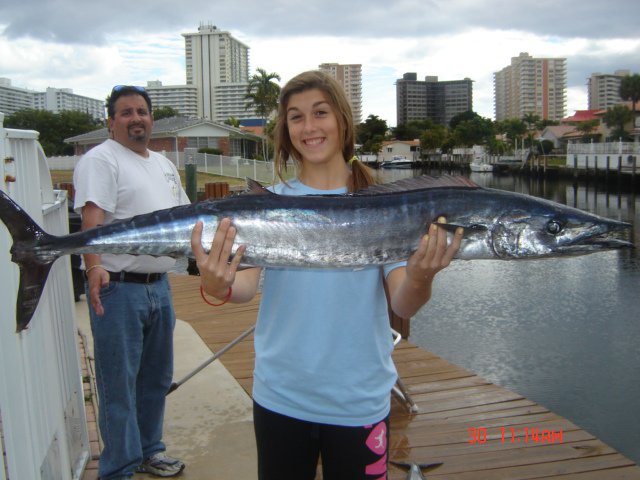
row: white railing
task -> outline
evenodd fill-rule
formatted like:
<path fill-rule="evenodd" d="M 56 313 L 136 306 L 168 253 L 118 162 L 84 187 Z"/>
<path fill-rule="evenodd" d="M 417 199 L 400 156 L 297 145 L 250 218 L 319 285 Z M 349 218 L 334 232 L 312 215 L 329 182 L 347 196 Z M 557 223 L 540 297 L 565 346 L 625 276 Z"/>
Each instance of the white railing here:
<path fill-rule="evenodd" d="M 202 153 L 178 152 L 162 152 L 176 165 L 179 170 L 184 170 L 186 163 L 196 164 L 198 172 L 206 173 L 230 177 L 243 179 L 248 177 L 263 183 L 272 183 L 274 178 L 274 171 L 273 162 L 267 162 L 250 159 L 246 159 L 238 156 L 232 157 L 221 155 L 206 154 Z"/>
<path fill-rule="evenodd" d="M 566 166 L 577 169 L 615 171 L 637 173 L 639 168 L 638 159 L 640 155 L 640 144 L 628 142 L 610 142 L 606 143 L 571 144 L 567 145 Z"/>
<path fill-rule="evenodd" d="M 193 154 L 188 152 L 161 152 L 176 165 L 179 170 L 184 170 L 186 162 L 191 162 L 195 163 L 199 172 L 207 173 L 211 174 L 243 179 L 248 177 L 263 183 L 271 184 L 274 179 L 274 171 L 273 162 L 267 162 L 239 157 L 232 157 L 221 155 L 198 153 Z M 73 170 L 81 156 L 69 156 L 67 157 L 50 157 L 46 159 L 50 170 Z"/>
<path fill-rule="evenodd" d="M 609 142 L 607 143 L 580 143 L 567 145 L 567 154 L 582 154 L 617 155 L 632 154 L 636 155 L 640 154 L 640 143 L 630 142 Z"/>
<path fill-rule="evenodd" d="M 17 480 L 80 479 L 90 455 L 75 319 L 75 311 L 71 275 L 68 256 L 56 261 L 51 270 L 40 302 L 28 329 L 16 333 L 16 299 L 20 275 L 17 265 L 11 262 L 9 251 L 13 241 L 4 225 L 0 221 L 0 306 L 0 436 L 4 455 L 0 455 L 0 480 Z M 53 190 L 45 156 L 37 140 L 37 132 L 2 128 L 2 114 L 0 116 L 0 188 L 6 192 L 46 231 L 53 234 L 64 234 L 68 232 L 68 217 L 66 192 Z"/>

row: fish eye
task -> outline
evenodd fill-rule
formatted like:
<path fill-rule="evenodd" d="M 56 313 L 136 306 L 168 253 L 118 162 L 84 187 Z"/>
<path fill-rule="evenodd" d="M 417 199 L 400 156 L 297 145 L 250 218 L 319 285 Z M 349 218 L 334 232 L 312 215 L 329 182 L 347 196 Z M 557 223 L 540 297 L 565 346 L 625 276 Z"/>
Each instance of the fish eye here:
<path fill-rule="evenodd" d="M 546 224 L 546 229 L 547 233 L 554 235 L 556 235 L 560 233 L 563 229 L 563 224 L 560 222 L 556 220 L 551 220 Z"/>

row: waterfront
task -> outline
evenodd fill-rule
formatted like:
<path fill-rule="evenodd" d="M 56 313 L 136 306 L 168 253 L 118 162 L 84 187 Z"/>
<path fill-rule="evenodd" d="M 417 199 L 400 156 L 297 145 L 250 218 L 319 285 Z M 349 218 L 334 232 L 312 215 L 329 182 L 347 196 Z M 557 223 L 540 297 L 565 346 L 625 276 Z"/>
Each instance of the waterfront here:
<path fill-rule="evenodd" d="M 499 385 L 522 394 L 576 423 L 636 462 L 640 463 L 640 332 L 639 310 L 640 262 L 637 249 L 576 257 L 527 261 L 456 261 L 437 278 L 432 299 L 411 322 L 411 339 L 414 343 Z M 607 190 L 592 184 L 576 184 L 560 180 L 544 180 L 516 175 L 470 174 L 471 179 L 484 186 L 536 195 L 612 218 L 634 223 L 633 240 L 639 248 L 640 201 L 634 193 Z M 393 177 L 415 175 L 421 172 L 392 172 Z"/>

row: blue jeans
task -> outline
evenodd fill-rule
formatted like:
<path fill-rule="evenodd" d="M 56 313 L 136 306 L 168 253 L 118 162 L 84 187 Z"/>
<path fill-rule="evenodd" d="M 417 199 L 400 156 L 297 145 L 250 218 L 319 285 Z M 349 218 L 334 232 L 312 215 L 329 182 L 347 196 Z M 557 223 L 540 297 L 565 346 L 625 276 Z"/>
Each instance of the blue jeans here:
<path fill-rule="evenodd" d="M 173 332 L 175 325 L 175 316 L 168 279 L 166 275 L 160 280 L 150 284 L 111 282 L 101 290 L 101 299 L 105 313 L 102 317 L 96 315 L 89 301 L 89 309 L 94 345 L 94 352 L 99 403 L 99 427 L 104 446 L 99 463 L 99 475 L 102 480 L 130 477 L 143 459 L 157 452 L 166 450 L 162 440 L 165 397 L 171 385 L 173 373 Z"/>

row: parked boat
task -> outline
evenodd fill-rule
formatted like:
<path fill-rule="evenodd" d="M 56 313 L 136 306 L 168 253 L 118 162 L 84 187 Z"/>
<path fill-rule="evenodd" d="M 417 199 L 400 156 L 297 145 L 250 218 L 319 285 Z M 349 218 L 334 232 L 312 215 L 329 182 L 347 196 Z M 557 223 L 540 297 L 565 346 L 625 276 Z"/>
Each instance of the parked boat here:
<path fill-rule="evenodd" d="M 392 157 L 392 159 L 381 162 L 380 167 L 383 168 L 403 168 L 408 169 L 412 168 L 414 163 L 412 160 L 408 159 L 403 156 L 397 155 Z"/>
<path fill-rule="evenodd" d="M 470 168 L 472 172 L 491 172 L 494 170 L 494 166 L 491 164 L 483 160 L 479 160 L 475 159 L 470 163 Z"/>
<path fill-rule="evenodd" d="M 488 157 L 483 146 L 473 145 L 473 155 L 472 160 L 469 165 L 472 172 L 491 172 L 494 170 L 494 166 L 488 161 Z"/>

